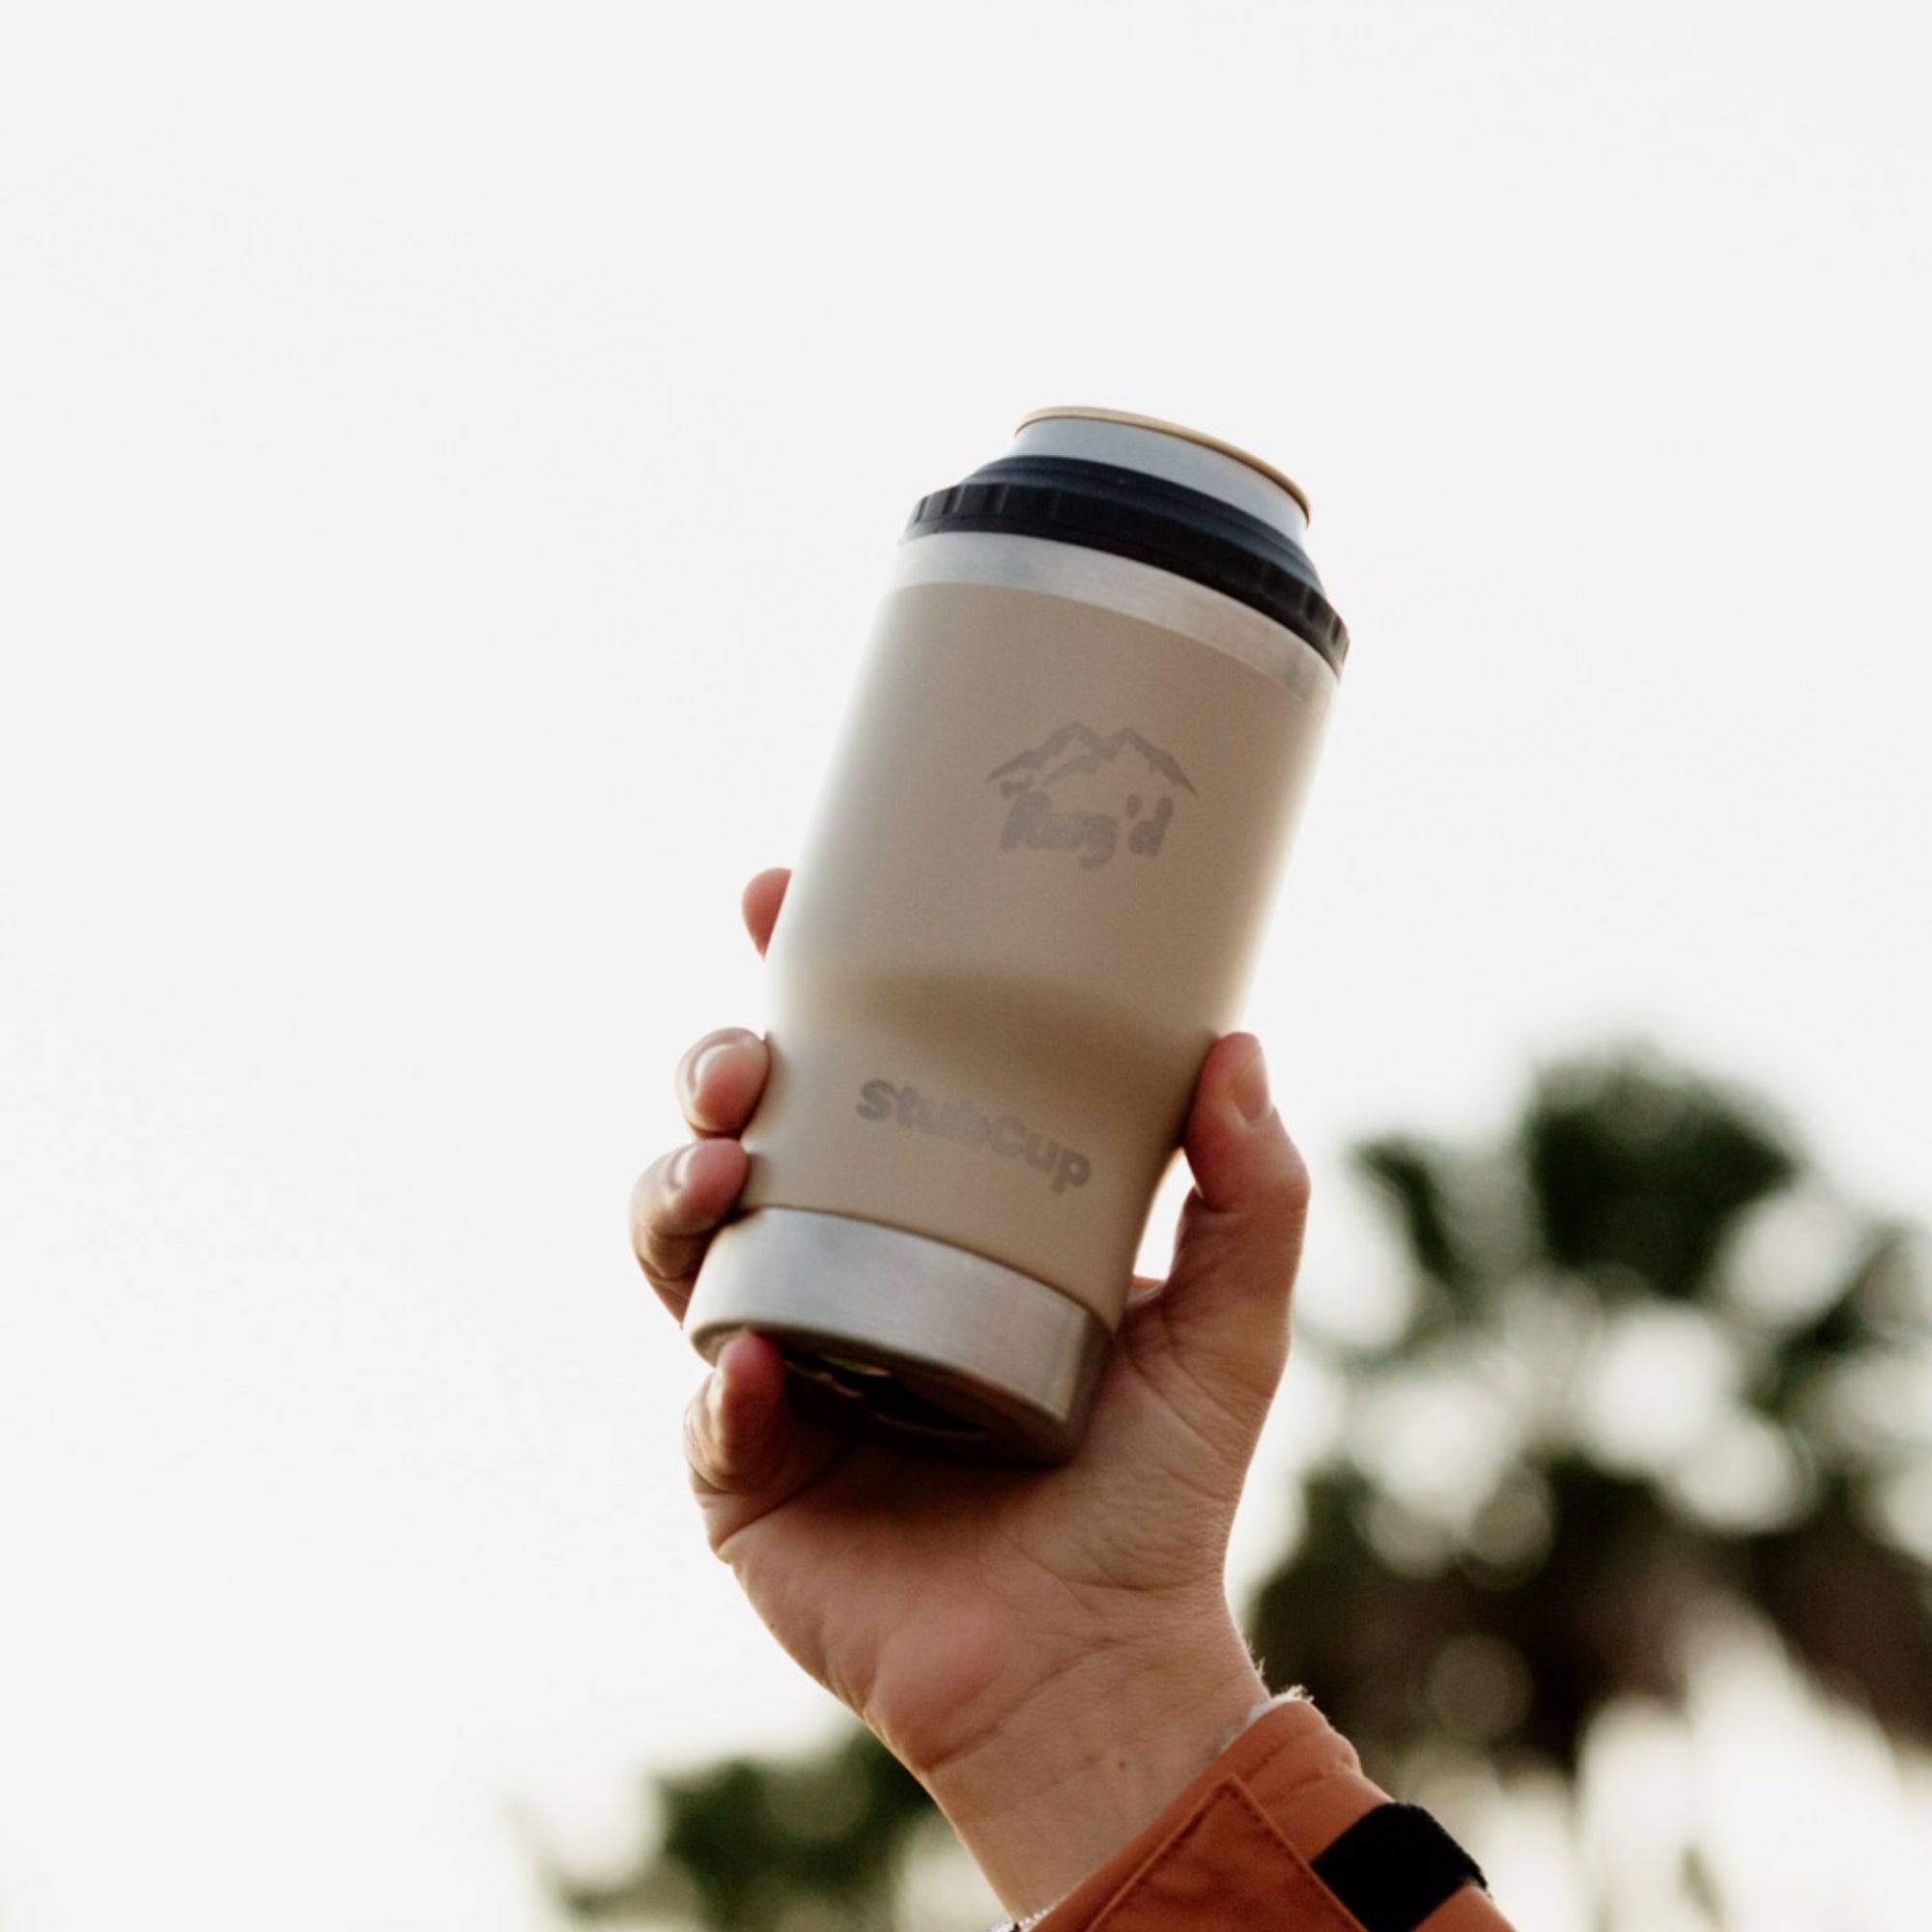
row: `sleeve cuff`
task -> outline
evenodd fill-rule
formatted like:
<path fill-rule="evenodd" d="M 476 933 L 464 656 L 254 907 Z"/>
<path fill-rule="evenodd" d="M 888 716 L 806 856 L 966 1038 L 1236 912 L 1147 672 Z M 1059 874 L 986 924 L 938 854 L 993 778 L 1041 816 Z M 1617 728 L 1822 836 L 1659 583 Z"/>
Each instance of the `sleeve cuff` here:
<path fill-rule="evenodd" d="M 1267 1926 L 1293 1932 L 1507 1932 L 1506 1922 L 1491 1904 L 1475 1863 L 1426 1812 L 1392 1802 L 1362 1774 L 1352 1748 L 1304 1698 L 1290 1695 L 1265 1707 L 1155 1822 L 1049 1911 L 1023 1923 L 1030 1932 L 1178 1932 L 1181 1928 Z"/>

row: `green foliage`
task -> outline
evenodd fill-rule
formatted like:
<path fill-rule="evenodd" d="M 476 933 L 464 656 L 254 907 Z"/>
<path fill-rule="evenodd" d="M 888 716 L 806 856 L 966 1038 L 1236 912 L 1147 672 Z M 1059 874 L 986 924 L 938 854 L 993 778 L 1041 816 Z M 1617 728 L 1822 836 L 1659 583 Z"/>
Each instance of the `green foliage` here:
<path fill-rule="evenodd" d="M 894 1889 L 912 1831 L 931 1807 L 919 1784 L 868 1734 L 858 1731 L 817 1759 L 792 1764 L 734 1757 L 693 1776 L 660 1776 L 654 1782 L 662 1823 L 658 1853 L 641 1869 L 613 1885 L 598 1886 L 552 1873 L 552 1890 L 572 1917 L 604 1922 L 684 1917 L 720 1932 L 892 1932 Z"/>
<path fill-rule="evenodd" d="M 1570 1065 L 1546 1077 L 1522 1125 L 1520 1148 L 1545 1253 L 1559 1267 L 1588 1271 L 1628 1270 L 1641 1293 L 1693 1300 L 1707 1281 L 1714 1259 L 1740 1213 L 1788 1182 L 1797 1171 L 1794 1152 L 1747 1106 L 1700 1082 L 1631 1060 Z"/>
<path fill-rule="evenodd" d="M 1807 1225 L 1834 1225 L 1807 1277 L 1750 1238 L 1754 1218 L 1793 1209 L 1791 1248 L 1804 1247 L 1803 1163 L 1789 1137 L 1753 1101 L 1649 1059 L 1621 1056 L 1548 1071 L 1505 1145 L 1463 1153 L 1402 1139 L 1373 1143 L 1358 1157 L 1401 1233 L 1412 1272 L 1409 1317 L 1398 1334 L 1350 1360 L 1345 1423 L 1306 1483 L 1304 1531 L 1259 1592 L 1250 1629 L 1274 1681 L 1305 1684 L 1381 1774 L 1445 1739 L 1536 1759 L 1573 1776 L 1590 1725 L 1615 1699 L 1635 1694 L 1682 1703 L 1694 1633 L 1719 1609 L 1767 1622 L 1815 1680 L 1902 1738 L 1932 1741 L 1932 1607 L 1924 1551 L 1903 1548 L 1888 1526 L 1887 1487 L 1928 1447 L 1910 1426 L 1875 1427 L 1868 1392 L 1926 1340 L 1926 1285 L 1906 1236 L 1813 1196 Z"/>
<path fill-rule="evenodd" d="M 1695 1632 L 1715 1612 L 1754 1614 L 1815 1679 L 1898 1738 L 1932 1741 L 1932 1608 L 1926 1550 L 1904 1543 L 1889 1505 L 1899 1478 L 1925 1463 L 1923 1387 L 1900 1380 L 1927 1341 L 1927 1280 L 1905 1232 L 1861 1219 L 1808 1181 L 1797 1146 L 1758 1104 L 1675 1067 L 1626 1055 L 1550 1068 L 1501 1146 L 1461 1151 L 1393 1135 L 1357 1152 L 1405 1249 L 1411 1295 L 1398 1333 L 1347 1358 L 1342 1422 L 1302 1480 L 1302 1528 L 1254 1601 L 1249 1629 L 1273 1682 L 1307 1686 L 1382 1780 L 1400 1782 L 1404 1761 L 1446 1743 L 1575 1775 L 1591 1724 L 1621 1697 L 1685 1698 Z M 623 1885 L 597 1889 L 554 1878 L 556 1896 L 582 1918 L 680 1918 L 732 1932 L 813 1932 L 830 1925 L 894 1932 L 894 1887 L 927 1801 L 877 1745 L 861 1734 L 806 1766 L 735 1759 L 695 1778 L 658 1780 L 663 1831 L 656 1850 Z"/>

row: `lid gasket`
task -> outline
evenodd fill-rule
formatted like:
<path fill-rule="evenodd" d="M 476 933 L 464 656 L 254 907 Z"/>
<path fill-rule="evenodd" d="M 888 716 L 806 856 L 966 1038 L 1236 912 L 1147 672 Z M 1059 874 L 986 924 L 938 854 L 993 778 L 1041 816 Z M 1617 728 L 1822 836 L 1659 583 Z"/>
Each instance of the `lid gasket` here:
<path fill-rule="evenodd" d="M 1348 630 L 1329 603 L 1308 554 L 1285 532 L 1204 492 L 1119 466 L 1065 457 L 1011 456 L 988 464 L 955 486 L 925 496 L 915 508 L 904 534 L 909 539 L 957 530 L 1031 536 L 1098 550 L 1152 565 L 1228 595 L 1282 624 L 1317 650 L 1338 673 L 1348 653 Z"/>

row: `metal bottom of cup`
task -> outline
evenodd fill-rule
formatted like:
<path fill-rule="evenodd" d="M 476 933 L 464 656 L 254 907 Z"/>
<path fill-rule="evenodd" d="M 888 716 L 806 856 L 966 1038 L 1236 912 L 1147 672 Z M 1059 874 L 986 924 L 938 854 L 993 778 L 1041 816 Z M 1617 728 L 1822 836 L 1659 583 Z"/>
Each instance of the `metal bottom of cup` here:
<path fill-rule="evenodd" d="M 706 1255 L 685 1320 L 686 1334 L 708 1360 L 736 1333 L 755 1329 L 783 1353 L 800 1406 L 929 1449 L 1006 1460 L 1063 1462 L 1077 1448 L 1111 1341 L 1107 1328 L 1083 1305 L 1036 1278 L 937 1240 L 856 1218 L 794 1208 L 754 1209 L 719 1232 Z"/>

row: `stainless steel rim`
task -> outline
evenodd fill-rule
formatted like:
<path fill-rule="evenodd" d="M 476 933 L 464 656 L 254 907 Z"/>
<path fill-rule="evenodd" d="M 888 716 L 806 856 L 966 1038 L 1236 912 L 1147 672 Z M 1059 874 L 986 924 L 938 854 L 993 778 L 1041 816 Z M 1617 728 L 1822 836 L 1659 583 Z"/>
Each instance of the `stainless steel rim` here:
<path fill-rule="evenodd" d="M 1110 1342 L 1108 1330 L 1090 1310 L 1036 1278 L 945 1243 L 852 1217 L 787 1208 L 753 1211 L 720 1232 L 707 1256 L 686 1316 L 686 1332 L 700 1353 L 713 1360 L 730 1337 L 749 1328 L 769 1337 L 783 1352 L 804 1405 L 881 1433 L 952 1453 L 1045 1462 L 1065 1460 L 1077 1447 Z"/>

